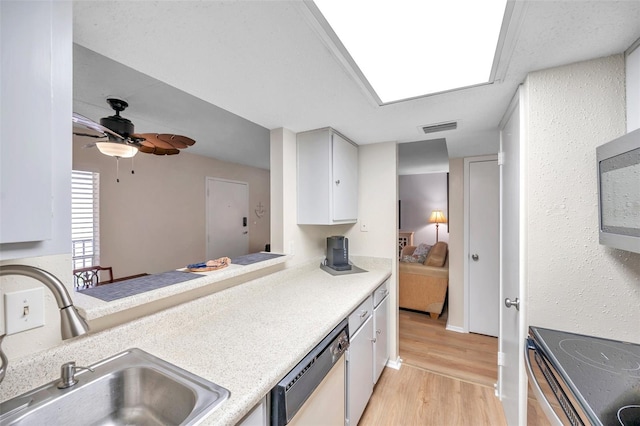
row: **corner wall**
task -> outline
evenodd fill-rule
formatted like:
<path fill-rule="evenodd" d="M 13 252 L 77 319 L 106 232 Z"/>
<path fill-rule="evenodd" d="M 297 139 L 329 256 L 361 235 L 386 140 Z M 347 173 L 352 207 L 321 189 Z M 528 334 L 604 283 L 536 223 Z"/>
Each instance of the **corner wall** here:
<path fill-rule="evenodd" d="M 358 209 L 359 223 L 352 227 L 345 235 L 349 238 L 350 254 L 357 256 L 368 256 L 391 259 L 390 295 L 389 304 L 390 308 L 389 321 L 389 344 L 390 362 L 396 361 L 399 355 L 398 340 L 398 276 L 397 272 L 398 264 L 397 245 L 398 239 L 397 226 L 398 222 L 397 201 L 398 186 L 397 169 L 397 144 L 393 142 L 379 143 L 359 146 L 359 192 Z M 363 220 L 368 226 L 368 232 L 361 232 L 359 224 Z"/>
<path fill-rule="evenodd" d="M 528 169 L 528 216 L 530 220 L 527 227 L 528 309 L 529 324 L 640 343 L 640 254 L 605 247 L 598 243 L 598 217 L 596 147 L 625 133 L 625 80 L 623 55 L 616 55 L 528 74 L 525 86 L 529 96 L 528 119 L 529 124 L 527 165 Z"/>
<path fill-rule="evenodd" d="M 464 207 L 464 158 L 450 158 L 449 163 L 449 271 L 448 303 L 448 313 L 447 328 L 459 332 L 464 331 Z"/>

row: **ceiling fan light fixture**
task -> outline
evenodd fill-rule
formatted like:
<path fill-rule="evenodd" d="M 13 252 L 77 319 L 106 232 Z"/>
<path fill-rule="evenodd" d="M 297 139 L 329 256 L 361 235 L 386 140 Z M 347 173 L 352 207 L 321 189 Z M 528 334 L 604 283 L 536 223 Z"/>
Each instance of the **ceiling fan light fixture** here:
<path fill-rule="evenodd" d="M 97 142 L 96 146 L 101 153 L 105 155 L 114 157 L 123 158 L 130 158 L 136 155 L 138 151 L 137 147 L 123 143 L 111 142 Z"/>

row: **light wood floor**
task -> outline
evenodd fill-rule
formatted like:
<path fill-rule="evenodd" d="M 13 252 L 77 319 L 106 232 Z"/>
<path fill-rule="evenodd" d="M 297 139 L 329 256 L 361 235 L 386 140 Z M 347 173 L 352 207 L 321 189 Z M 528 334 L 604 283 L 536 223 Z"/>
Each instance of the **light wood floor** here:
<path fill-rule="evenodd" d="M 459 333 L 446 330 L 446 310 L 438 320 L 431 319 L 428 314 L 399 310 L 400 356 L 403 360 L 401 370 L 385 368 L 359 424 L 360 426 L 417 425 L 451 426 L 456 425 L 506 425 L 501 403 L 495 396 L 493 385 L 497 380 L 497 338 L 469 333 Z M 529 400 L 528 425 L 548 425 L 535 400 Z"/>

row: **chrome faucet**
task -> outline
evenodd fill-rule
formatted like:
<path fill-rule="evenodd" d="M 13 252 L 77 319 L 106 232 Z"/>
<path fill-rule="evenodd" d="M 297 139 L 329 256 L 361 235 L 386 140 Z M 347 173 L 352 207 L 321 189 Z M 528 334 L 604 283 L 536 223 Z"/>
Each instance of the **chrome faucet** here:
<path fill-rule="evenodd" d="M 53 294 L 60 310 L 61 322 L 61 334 L 63 340 L 85 334 L 89 331 L 89 327 L 87 323 L 74 306 L 68 292 L 60 280 L 52 274 L 46 271 L 36 267 L 25 265 L 8 265 L 4 266 L 0 266 L 0 276 L 9 275 L 20 275 L 30 277 L 39 281 L 47 287 Z M 2 341 L 7 334 L 0 335 L 0 383 L 4 378 L 8 364 L 8 360 L 1 347 Z"/>

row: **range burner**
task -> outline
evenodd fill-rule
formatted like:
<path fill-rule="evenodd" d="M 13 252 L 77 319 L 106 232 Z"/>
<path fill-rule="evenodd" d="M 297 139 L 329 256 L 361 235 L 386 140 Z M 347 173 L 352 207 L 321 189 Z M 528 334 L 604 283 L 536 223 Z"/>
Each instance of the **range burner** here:
<path fill-rule="evenodd" d="M 617 415 L 617 420 L 619 421 L 621 426 L 636 426 L 640 425 L 640 405 L 627 405 L 619 409 Z"/>
<path fill-rule="evenodd" d="M 530 333 L 534 344 L 532 349 L 544 359 L 549 360 L 548 367 L 553 375 L 569 393 L 569 398 L 565 398 L 552 386 L 555 395 L 550 397 L 567 403 L 569 409 L 564 411 L 567 420 L 572 424 L 589 424 L 597 426 L 640 426 L 640 345 L 632 343 L 531 326 Z M 573 411 L 571 406 L 577 406 L 581 410 Z M 545 401 L 545 407 L 554 408 Z M 565 408 L 561 402 L 560 407 Z"/>
<path fill-rule="evenodd" d="M 591 340 L 579 339 L 563 339 L 559 343 L 560 348 L 568 355 L 593 367 L 598 368 L 613 373 L 631 377 L 640 378 L 640 356 L 628 351 L 603 343 Z"/>

